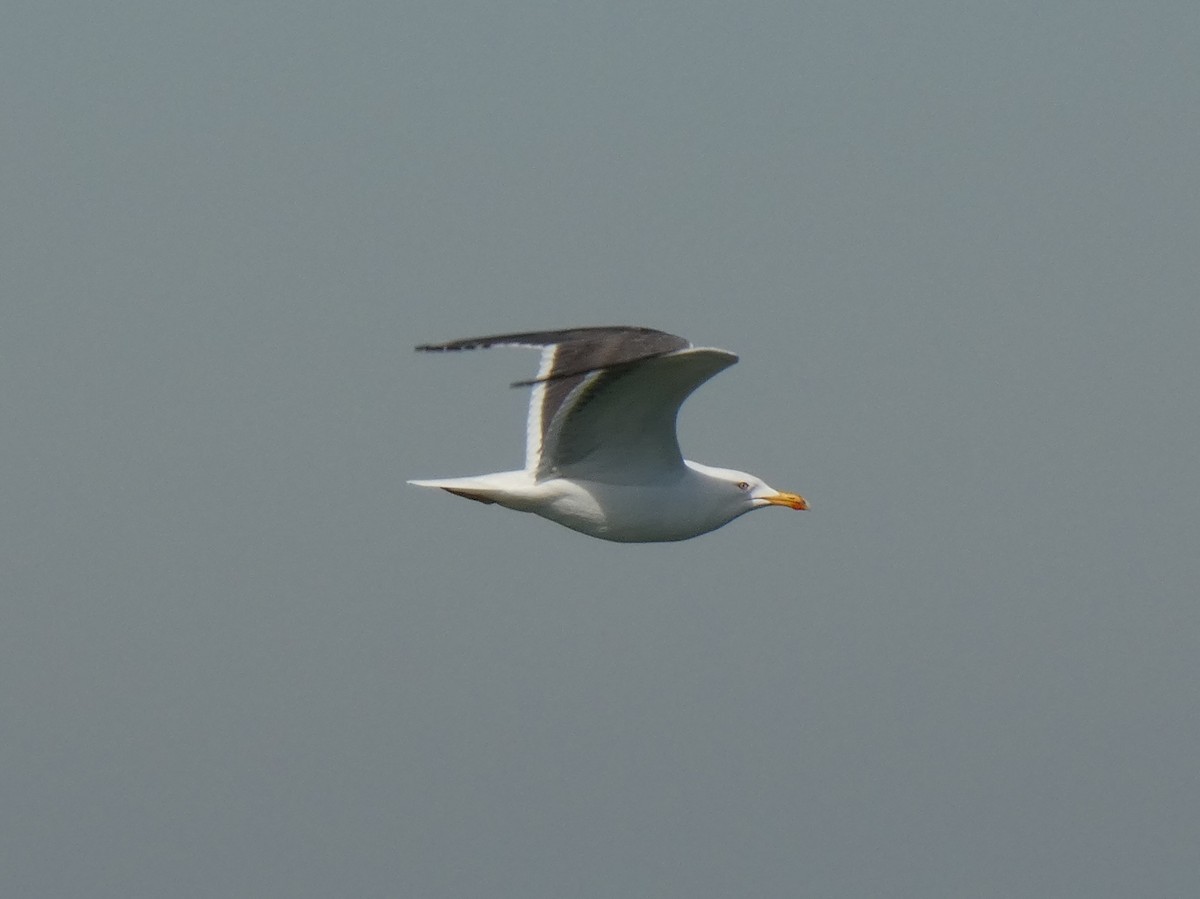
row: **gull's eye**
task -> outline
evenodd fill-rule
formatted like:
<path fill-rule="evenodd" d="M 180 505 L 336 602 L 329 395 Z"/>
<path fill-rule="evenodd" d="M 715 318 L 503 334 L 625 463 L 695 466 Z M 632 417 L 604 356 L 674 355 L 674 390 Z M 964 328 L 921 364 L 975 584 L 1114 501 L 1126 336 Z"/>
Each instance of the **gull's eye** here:
<path fill-rule="evenodd" d="M 745 481 L 738 481 L 735 486 L 740 490 L 745 491 L 750 488 L 750 484 Z"/>

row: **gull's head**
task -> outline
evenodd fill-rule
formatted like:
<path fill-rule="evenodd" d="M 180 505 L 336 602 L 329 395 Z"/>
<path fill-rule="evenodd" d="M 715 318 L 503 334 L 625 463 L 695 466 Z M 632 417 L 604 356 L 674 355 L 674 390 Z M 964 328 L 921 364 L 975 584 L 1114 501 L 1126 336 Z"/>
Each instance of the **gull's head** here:
<path fill-rule="evenodd" d="M 765 483 L 762 479 L 745 472 L 700 465 L 689 461 L 688 466 L 706 476 L 712 482 L 733 517 L 755 509 L 777 506 L 800 510 L 808 509 L 807 501 L 799 494 L 778 491 Z"/>

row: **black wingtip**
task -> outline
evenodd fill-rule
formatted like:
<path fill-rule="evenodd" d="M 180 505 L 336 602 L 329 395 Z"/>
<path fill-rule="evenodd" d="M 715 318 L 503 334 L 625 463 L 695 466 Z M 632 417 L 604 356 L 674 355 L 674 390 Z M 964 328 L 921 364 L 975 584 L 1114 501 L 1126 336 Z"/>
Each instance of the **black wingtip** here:
<path fill-rule="evenodd" d="M 690 344 L 683 338 L 650 328 L 627 326 L 590 326 L 586 327 L 546 331 L 521 332 L 461 339 L 435 344 L 422 344 L 415 347 L 416 351 L 431 352 L 441 352 L 488 348 L 496 346 L 513 346 L 542 347 L 565 343 L 600 340 L 607 336 L 628 336 L 641 343 L 652 342 L 659 344 L 658 350 L 681 349 Z"/>

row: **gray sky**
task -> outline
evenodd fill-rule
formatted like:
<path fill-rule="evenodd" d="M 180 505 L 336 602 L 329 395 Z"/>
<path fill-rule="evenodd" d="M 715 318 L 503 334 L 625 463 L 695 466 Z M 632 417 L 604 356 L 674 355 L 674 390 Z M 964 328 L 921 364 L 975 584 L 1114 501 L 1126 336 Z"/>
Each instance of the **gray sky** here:
<path fill-rule="evenodd" d="M 1194 3 L 404 2 L 16 3 L 1 35 L 1 364 L 0 893 L 19 897 L 331 897 L 1188 897 L 1200 876 L 1200 611 L 1200 261 L 1200 8 Z M 527 351 L 422 358 L 412 344 L 500 330 L 630 323 L 663 328 L 743 356 L 686 405 L 680 428 L 690 458 L 745 469 L 810 498 L 812 512 L 760 512 L 683 545 L 619 546 L 588 539 L 544 521 L 403 485 L 404 478 L 483 473 L 520 465 L 525 394 L 505 386 L 536 368 Z"/>

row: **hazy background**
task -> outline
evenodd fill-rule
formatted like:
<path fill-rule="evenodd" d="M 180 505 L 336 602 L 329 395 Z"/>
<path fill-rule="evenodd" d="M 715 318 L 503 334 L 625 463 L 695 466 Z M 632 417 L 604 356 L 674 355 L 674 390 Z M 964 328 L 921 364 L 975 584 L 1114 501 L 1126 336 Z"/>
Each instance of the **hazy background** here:
<path fill-rule="evenodd" d="M 694 2 L 78 2 L 10 4 L 0 39 L 0 291 L 0 893 L 16 897 L 1193 897 L 1200 879 L 1200 65 L 1197 3 Z M 680 426 L 689 457 L 746 469 L 811 499 L 812 512 L 760 512 L 683 545 L 619 546 L 591 540 L 543 521 L 403 485 L 406 477 L 473 474 L 520 465 L 525 394 L 505 386 L 537 367 L 527 351 L 424 358 L 412 344 L 503 330 L 614 323 L 649 324 L 739 352 L 743 361 L 690 400 Z"/>

